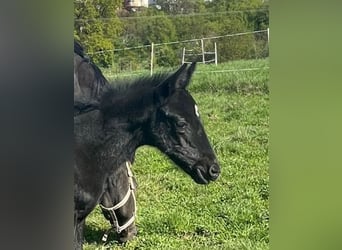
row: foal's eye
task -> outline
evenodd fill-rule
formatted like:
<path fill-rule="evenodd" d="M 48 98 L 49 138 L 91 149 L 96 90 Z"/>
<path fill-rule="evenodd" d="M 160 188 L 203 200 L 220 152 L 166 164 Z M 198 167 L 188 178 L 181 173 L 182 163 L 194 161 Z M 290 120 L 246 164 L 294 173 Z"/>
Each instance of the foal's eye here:
<path fill-rule="evenodd" d="M 183 128 L 186 126 L 186 122 L 182 121 L 179 121 L 176 123 L 178 127 Z"/>

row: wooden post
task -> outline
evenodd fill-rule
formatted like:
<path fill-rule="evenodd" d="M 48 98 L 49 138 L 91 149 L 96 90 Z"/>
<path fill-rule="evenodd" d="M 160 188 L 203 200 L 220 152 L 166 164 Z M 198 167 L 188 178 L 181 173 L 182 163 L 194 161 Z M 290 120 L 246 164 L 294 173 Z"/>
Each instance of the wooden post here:
<path fill-rule="evenodd" d="M 214 45 L 215 51 L 214 49 L 215 55 L 215 64 L 217 67 L 217 45 L 215 41 Z"/>
<path fill-rule="evenodd" d="M 153 67 L 154 53 L 154 44 L 152 41 L 151 46 L 151 54 L 150 69 L 150 74 L 152 77 L 153 73 Z"/>
<path fill-rule="evenodd" d="M 269 42 L 269 28 L 267 28 L 267 32 L 268 44 Z"/>
<path fill-rule="evenodd" d="M 184 64 L 185 60 L 185 47 L 183 47 L 182 61 L 182 66 Z"/>
<path fill-rule="evenodd" d="M 205 40 L 201 39 L 201 43 L 202 53 L 202 60 L 203 64 L 205 64 L 205 60 L 204 47 L 204 41 Z"/>

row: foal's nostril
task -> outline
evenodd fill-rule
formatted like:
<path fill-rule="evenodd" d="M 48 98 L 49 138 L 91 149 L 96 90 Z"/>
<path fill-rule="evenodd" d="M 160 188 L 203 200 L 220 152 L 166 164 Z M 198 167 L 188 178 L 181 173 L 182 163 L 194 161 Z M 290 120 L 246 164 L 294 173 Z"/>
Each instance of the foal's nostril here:
<path fill-rule="evenodd" d="M 209 175 L 213 181 L 214 180 L 217 179 L 220 173 L 220 169 L 218 165 L 214 164 L 209 168 Z"/>

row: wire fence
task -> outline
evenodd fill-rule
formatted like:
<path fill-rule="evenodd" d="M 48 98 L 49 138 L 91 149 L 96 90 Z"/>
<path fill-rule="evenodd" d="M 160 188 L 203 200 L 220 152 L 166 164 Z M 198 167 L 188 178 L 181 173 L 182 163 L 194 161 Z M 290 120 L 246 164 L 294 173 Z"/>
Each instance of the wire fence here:
<path fill-rule="evenodd" d="M 195 74 L 217 74 L 226 73 L 224 74 L 232 73 L 247 72 L 256 71 L 260 72 L 267 71 L 269 70 L 269 66 L 265 66 L 261 67 L 257 67 L 245 68 L 234 69 L 214 70 L 204 70 L 206 71 L 200 70 L 196 70 Z M 116 72 L 110 69 L 105 69 L 105 75 L 110 79 L 120 78 L 125 77 L 133 77 L 141 75 L 147 75 L 149 71 L 145 71 L 125 72 Z M 172 69 L 165 69 L 165 72 L 169 72 L 173 70 Z"/>
<path fill-rule="evenodd" d="M 268 11 L 268 9 L 266 8 L 259 8 L 255 9 L 235 10 L 211 12 L 191 13 L 183 14 L 172 14 L 162 15 L 146 16 L 140 15 L 142 16 L 128 16 L 108 17 L 86 18 L 77 18 L 73 20 L 76 22 L 90 22 L 95 20 L 99 20 L 106 21 L 119 18 L 119 19 L 124 20 L 145 19 L 151 20 L 152 19 L 165 18 L 165 16 L 169 18 L 182 18 L 187 17 L 208 16 L 213 16 L 231 14 L 250 13 L 264 11 Z M 84 3 L 84 1 L 75 1 L 75 3 Z M 86 2 L 90 3 L 90 1 L 89 0 Z"/>
<path fill-rule="evenodd" d="M 180 41 L 176 41 L 163 43 L 153 43 L 154 46 L 171 45 L 176 44 L 180 44 L 197 42 L 203 40 L 212 40 L 221 38 L 238 36 L 250 34 L 253 34 L 269 32 L 269 29 L 265 29 L 263 30 L 256 31 L 240 32 L 242 33 L 229 34 L 218 36 L 208 37 L 192 39 Z M 110 52 L 120 51 L 136 49 L 149 48 L 153 45 L 151 44 L 146 44 L 148 45 L 143 45 L 139 46 L 122 48 L 118 49 L 108 50 L 103 50 L 94 52 L 88 54 L 98 54 Z"/>
<path fill-rule="evenodd" d="M 219 70 L 203 71 L 197 71 L 196 73 L 200 74 L 203 73 L 207 74 L 208 73 L 222 73 L 233 72 L 250 71 L 256 71 L 267 70 L 270 68 L 267 66 L 263 67 L 251 68 L 244 68 L 228 70 Z"/>
<path fill-rule="evenodd" d="M 108 74 L 113 75 L 124 74 L 126 73 L 132 75 L 132 72 L 137 72 L 134 74 L 140 74 L 148 72 L 151 74 L 154 72 L 179 65 L 183 62 L 198 61 L 196 62 L 204 63 L 208 61 L 218 63 L 240 60 L 267 58 L 269 54 L 269 29 L 262 29 L 264 30 L 251 31 L 208 37 L 162 43 L 154 43 L 131 47 L 122 48 L 118 48 L 111 50 L 105 50 L 88 53 L 90 56 L 102 54 L 112 54 L 113 58 L 112 67 L 108 70 Z M 192 54 L 183 55 L 185 50 L 192 51 Z M 243 70 L 255 70 L 253 68 L 249 69 L 240 69 Z M 223 72 L 218 70 L 216 73 Z M 232 72 L 237 70 L 230 70 Z"/>

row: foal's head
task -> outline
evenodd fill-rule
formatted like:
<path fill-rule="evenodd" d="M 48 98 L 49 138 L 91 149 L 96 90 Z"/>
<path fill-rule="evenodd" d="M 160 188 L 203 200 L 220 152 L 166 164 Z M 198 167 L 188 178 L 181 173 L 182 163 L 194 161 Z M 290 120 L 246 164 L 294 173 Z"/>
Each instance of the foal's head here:
<path fill-rule="evenodd" d="M 201 122 L 198 108 L 195 101 L 187 90 L 191 77 L 195 69 L 195 62 L 189 66 L 185 64 L 173 74 L 167 76 L 163 75 L 139 79 L 135 82 L 131 84 L 118 84 L 104 96 L 101 107 L 102 112 L 104 119 L 104 128 L 108 135 L 113 134 L 113 139 L 117 148 L 116 156 L 124 160 L 133 158 L 136 148 L 142 145 L 149 145 L 154 146 L 164 153 L 194 179 L 194 181 L 200 184 L 206 184 L 217 179 L 220 173 L 220 169 L 214 152 L 209 142 Z"/>
<path fill-rule="evenodd" d="M 150 123 L 150 144 L 155 146 L 167 155 L 179 166 L 192 177 L 194 181 L 200 184 L 205 184 L 218 178 L 220 170 L 215 154 L 209 142 L 201 122 L 198 108 L 195 101 L 187 90 L 191 77 L 195 69 L 195 62 L 188 67 L 185 63 L 177 72 L 175 72 L 154 88 L 154 100 L 157 106 L 156 111 Z"/>

